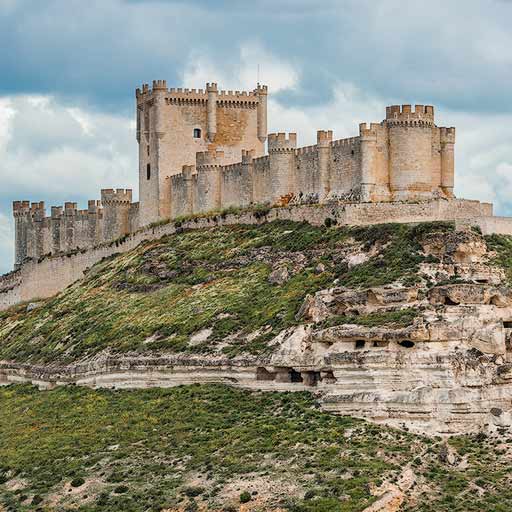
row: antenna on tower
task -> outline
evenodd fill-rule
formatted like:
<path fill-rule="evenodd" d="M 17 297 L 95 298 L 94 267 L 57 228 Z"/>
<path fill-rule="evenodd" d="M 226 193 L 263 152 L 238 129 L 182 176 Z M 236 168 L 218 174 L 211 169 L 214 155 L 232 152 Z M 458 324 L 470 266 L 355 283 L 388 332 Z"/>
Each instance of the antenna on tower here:
<path fill-rule="evenodd" d="M 260 65 L 258 62 L 257 67 L 257 85 L 259 85 L 260 81 Z"/>

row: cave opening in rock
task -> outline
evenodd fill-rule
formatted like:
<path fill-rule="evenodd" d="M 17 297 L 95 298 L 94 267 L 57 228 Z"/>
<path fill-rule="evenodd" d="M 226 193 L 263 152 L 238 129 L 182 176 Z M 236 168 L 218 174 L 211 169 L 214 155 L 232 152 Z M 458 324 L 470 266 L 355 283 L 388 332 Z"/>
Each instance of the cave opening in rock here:
<path fill-rule="evenodd" d="M 503 321 L 503 327 L 505 328 L 512 329 L 512 321 Z"/>
<path fill-rule="evenodd" d="M 447 295 L 444 299 L 444 304 L 447 305 L 453 305 L 455 306 L 460 304 L 460 303 L 453 300 L 449 297 Z"/>
<path fill-rule="evenodd" d="M 290 369 L 290 379 L 292 383 L 299 383 L 303 382 L 303 379 L 301 373 L 293 369 Z"/>
<path fill-rule="evenodd" d="M 355 348 L 357 349 L 361 349 L 365 347 L 365 340 L 356 340 L 355 343 Z"/>
<path fill-rule="evenodd" d="M 413 348 L 415 345 L 415 343 L 409 340 L 403 340 L 397 343 L 399 344 L 399 345 L 405 348 Z"/>

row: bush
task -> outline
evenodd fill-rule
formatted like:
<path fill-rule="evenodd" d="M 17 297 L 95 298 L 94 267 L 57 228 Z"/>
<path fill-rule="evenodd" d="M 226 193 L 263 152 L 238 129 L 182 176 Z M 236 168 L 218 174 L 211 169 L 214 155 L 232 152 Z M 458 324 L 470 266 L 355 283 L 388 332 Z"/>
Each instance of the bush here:
<path fill-rule="evenodd" d="M 194 487 L 190 486 L 192 487 L 185 487 L 183 491 L 186 496 L 191 497 L 196 497 L 202 494 L 205 490 L 203 487 Z"/>
<path fill-rule="evenodd" d="M 251 499 L 251 495 L 249 492 L 245 491 L 240 494 L 240 503 L 246 503 L 250 501 Z"/>
<path fill-rule="evenodd" d="M 82 486 L 85 482 L 85 480 L 83 478 L 79 477 L 75 478 L 71 481 L 71 486 L 76 488 Z"/>
<path fill-rule="evenodd" d="M 130 489 L 125 485 L 119 485 L 121 486 L 117 486 L 114 490 L 114 493 L 118 494 L 122 494 L 127 492 Z"/>

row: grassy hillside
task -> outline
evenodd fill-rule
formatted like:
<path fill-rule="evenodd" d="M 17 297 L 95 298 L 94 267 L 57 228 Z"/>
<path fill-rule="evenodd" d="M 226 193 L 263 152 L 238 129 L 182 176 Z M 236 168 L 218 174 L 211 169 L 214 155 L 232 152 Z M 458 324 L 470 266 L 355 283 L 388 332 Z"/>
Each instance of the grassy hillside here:
<path fill-rule="evenodd" d="M 25 304 L 0 314 L 0 359 L 47 362 L 70 361 L 93 355 L 106 348 L 116 352 L 221 352 L 229 356 L 264 353 L 269 340 L 284 328 L 297 323 L 295 316 L 306 295 L 338 283 L 350 287 L 382 285 L 396 281 L 411 284 L 417 281 L 417 264 L 424 260 L 418 242 L 427 232 L 452 230 L 453 226 L 440 223 L 412 226 L 392 224 L 362 228 L 314 227 L 304 223 L 274 222 L 259 226 L 244 225 L 188 231 L 143 244 L 134 250 L 99 263 L 90 271 L 88 277 L 28 313 Z M 210 337 L 202 342 L 190 343 L 191 335 L 205 329 L 211 329 Z M 370 251 L 367 261 L 349 266 L 349 256 Z M 275 272 L 285 278 L 272 279 Z"/>
<path fill-rule="evenodd" d="M 295 512 L 324 511 L 360 511 L 375 499 L 369 491 L 386 480 L 392 481 L 408 463 L 419 477 L 410 492 L 404 510 L 427 511 L 507 511 L 512 509 L 510 437 L 498 440 L 481 436 L 453 438 L 448 448 L 442 440 L 431 440 L 346 417 L 333 416 L 319 411 L 308 393 L 252 393 L 218 385 L 200 386 L 196 385 L 168 390 L 100 391 L 71 387 L 43 392 L 29 386 L 0 387 L 0 501 L 7 511 L 77 510 L 82 511 L 238 510 L 240 503 L 247 501 L 248 510 L 272 510 L 278 508 Z"/>

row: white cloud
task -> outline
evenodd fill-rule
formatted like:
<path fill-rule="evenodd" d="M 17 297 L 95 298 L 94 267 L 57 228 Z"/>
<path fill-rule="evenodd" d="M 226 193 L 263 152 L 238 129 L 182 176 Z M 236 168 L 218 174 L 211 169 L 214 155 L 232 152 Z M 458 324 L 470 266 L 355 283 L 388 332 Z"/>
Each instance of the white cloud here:
<path fill-rule="evenodd" d="M 189 64 L 183 71 L 183 82 L 189 87 L 202 88 L 205 83 L 217 81 L 222 89 L 237 90 L 253 90 L 258 80 L 258 73 L 260 83 L 267 85 L 272 93 L 285 90 L 291 90 L 297 86 L 299 78 L 298 70 L 291 63 L 277 57 L 264 48 L 261 44 L 254 42 L 247 42 L 241 45 L 238 55 L 232 56 L 238 61 L 238 65 L 223 66 L 206 55 L 196 53 L 191 56 Z"/>
<path fill-rule="evenodd" d="M 0 173 L 6 190 L 19 194 L 23 192 L 31 199 L 65 197 L 82 199 L 99 197 L 100 188 L 109 186 L 136 186 L 137 167 L 136 160 L 136 143 L 131 119 L 88 111 L 78 107 L 65 107 L 50 97 L 19 96 L 4 99 L 0 105 L 0 120 L 8 134 L 0 148 Z"/>

